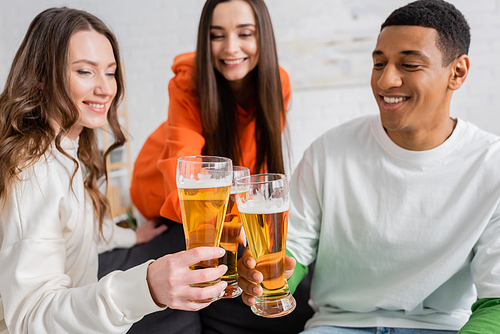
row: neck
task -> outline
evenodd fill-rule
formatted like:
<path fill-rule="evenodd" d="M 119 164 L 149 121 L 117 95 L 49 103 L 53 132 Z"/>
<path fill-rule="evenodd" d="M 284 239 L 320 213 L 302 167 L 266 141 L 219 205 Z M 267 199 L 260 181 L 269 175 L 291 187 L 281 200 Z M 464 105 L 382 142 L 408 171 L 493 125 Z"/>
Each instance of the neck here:
<path fill-rule="evenodd" d="M 448 116 L 446 119 L 435 126 L 414 131 L 393 131 L 385 129 L 386 132 L 392 141 L 404 149 L 415 151 L 423 151 L 432 149 L 440 145 L 448 139 L 453 132 L 458 121 Z"/>
<path fill-rule="evenodd" d="M 243 79 L 235 81 L 230 81 L 229 83 L 237 104 L 246 110 L 253 104 L 253 88 L 251 82 L 250 73 L 243 78 Z"/>

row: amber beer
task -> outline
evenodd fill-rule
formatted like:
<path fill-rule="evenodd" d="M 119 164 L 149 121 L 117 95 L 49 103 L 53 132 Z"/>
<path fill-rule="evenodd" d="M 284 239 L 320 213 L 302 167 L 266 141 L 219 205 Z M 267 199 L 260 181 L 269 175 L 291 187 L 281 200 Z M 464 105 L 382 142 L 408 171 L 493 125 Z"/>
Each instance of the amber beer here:
<path fill-rule="evenodd" d="M 263 280 L 261 284 L 264 292 L 260 297 L 256 297 L 256 304 L 251 308 L 255 314 L 266 317 L 279 317 L 290 313 L 295 309 L 296 303 L 290 292 L 285 275 L 285 256 L 289 206 L 288 193 L 288 184 L 285 176 L 281 174 L 260 174 L 237 180 L 237 184 L 246 185 L 248 190 L 244 196 L 237 196 L 237 202 L 251 254 L 256 259 L 256 269 L 263 274 Z"/>
<path fill-rule="evenodd" d="M 207 156 L 196 156 L 178 158 L 177 171 L 177 185 L 186 244 L 186 249 L 189 250 L 198 247 L 219 247 L 223 223 L 232 182 L 232 164 L 231 159 Z M 217 258 L 212 260 L 202 261 L 190 267 L 191 270 L 215 267 L 219 264 Z M 220 281 L 220 278 L 214 281 L 201 282 L 191 285 L 197 287 L 203 287 L 212 285 Z M 194 302 L 208 302 L 218 300 L 224 294 L 222 293 L 206 300 L 197 300 Z"/>
<path fill-rule="evenodd" d="M 187 250 L 202 246 L 211 247 L 218 247 L 220 238 L 222 231 L 222 224 L 227 204 L 228 195 L 230 191 L 230 185 L 223 187 L 201 188 L 189 188 L 179 189 L 179 196 L 181 207 L 181 211 L 186 241 L 186 248 Z M 190 269 L 198 269 L 217 266 L 218 259 L 203 261 L 191 266 Z"/>
<path fill-rule="evenodd" d="M 198 188 L 182 188 L 178 189 L 187 250 L 202 246 L 213 247 L 218 247 L 222 230 L 222 225 L 230 190 L 230 185 L 222 187 Z M 202 261 L 190 267 L 190 270 L 200 269 L 214 267 L 218 266 L 218 259 L 211 259 L 213 260 Z M 202 282 L 191 285 L 197 287 L 204 287 L 212 285 L 220 281 L 220 278 L 214 281 Z M 209 299 L 196 301 L 197 302 L 210 302 L 220 299 L 224 293 L 222 290 L 221 294 Z"/>
<path fill-rule="evenodd" d="M 228 268 L 227 272 L 222 277 L 228 284 L 223 298 L 233 298 L 238 296 L 241 294 L 241 290 L 238 286 L 237 281 L 238 277 L 237 266 L 237 262 L 238 242 L 241 236 L 243 227 L 236 203 L 236 198 L 237 190 L 232 190 L 230 194 L 221 237 L 220 242 L 220 246 L 226 250 L 225 256 L 219 259 L 219 264 L 226 264 Z"/>
<path fill-rule="evenodd" d="M 237 259 L 238 255 L 238 242 L 242 240 L 243 229 L 236 201 L 236 196 L 238 195 L 243 196 L 246 189 L 245 187 L 237 187 L 234 183 L 236 179 L 250 175 L 250 171 L 249 168 L 241 166 L 233 166 L 233 181 L 232 185 L 225 217 L 223 225 L 223 229 L 220 242 L 220 246 L 226 250 L 225 256 L 219 259 L 219 264 L 225 264 L 228 268 L 227 272 L 222 276 L 222 280 L 226 281 L 228 284 L 224 292 L 223 299 L 236 298 L 242 293 L 242 289 L 238 285 Z"/>
<path fill-rule="evenodd" d="M 269 213 L 240 213 L 246 233 L 250 250 L 257 263 L 256 269 L 263 274 L 263 281 L 261 284 L 264 290 L 263 299 L 276 298 L 280 298 L 285 297 L 288 293 L 288 286 L 285 277 L 285 268 L 284 264 L 286 241 L 283 236 L 286 236 L 287 231 L 288 211 Z"/>
<path fill-rule="evenodd" d="M 222 279 L 236 279 L 238 275 L 237 272 L 237 257 L 238 243 L 241 233 L 242 227 L 235 199 L 236 193 L 231 193 L 229 198 L 227 210 L 223 225 L 222 235 L 220 241 L 220 246 L 226 250 L 226 255 L 219 261 L 228 265 L 228 270 Z"/>

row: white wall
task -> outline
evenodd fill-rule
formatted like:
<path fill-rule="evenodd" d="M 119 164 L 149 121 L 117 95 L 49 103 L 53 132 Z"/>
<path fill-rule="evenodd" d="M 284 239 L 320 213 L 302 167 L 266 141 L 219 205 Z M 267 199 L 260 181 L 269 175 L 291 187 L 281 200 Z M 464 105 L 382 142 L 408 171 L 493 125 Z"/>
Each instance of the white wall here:
<path fill-rule="evenodd" d="M 369 84 L 372 61 L 371 54 L 381 24 L 392 10 L 409 2 L 405 0 L 268 0 L 267 4 L 271 13 L 278 45 L 280 63 L 289 72 L 292 82 L 292 101 L 289 118 L 294 160 L 294 165 L 298 162 L 304 149 L 318 136 L 331 127 L 358 116 L 377 112 Z M 12 59 L 31 20 L 41 11 L 49 7 L 65 5 L 89 11 L 104 20 L 117 35 L 125 64 L 132 150 L 134 159 L 148 135 L 165 119 L 168 102 L 167 84 L 172 75 L 170 67 L 176 54 L 194 50 L 198 21 L 204 0 L 0 0 L 0 86 L 3 87 Z M 470 54 L 472 65 L 466 84 L 456 93 L 452 101 L 452 116 L 457 116 L 476 123 L 479 127 L 500 135 L 500 28 L 500 0 L 451 0 L 464 14 L 471 25 L 472 39 Z"/>

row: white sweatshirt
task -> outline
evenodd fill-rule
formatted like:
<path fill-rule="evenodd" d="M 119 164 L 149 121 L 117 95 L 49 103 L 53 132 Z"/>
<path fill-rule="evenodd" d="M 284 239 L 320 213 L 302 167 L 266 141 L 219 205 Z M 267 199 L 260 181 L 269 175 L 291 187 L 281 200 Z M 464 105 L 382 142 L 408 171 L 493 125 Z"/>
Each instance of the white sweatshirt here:
<path fill-rule="evenodd" d="M 317 260 L 310 294 L 317 311 L 305 328 L 321 325 L 364 327 L 378 326 L 459 330 L 468 319 L 471 304 L 478 298 L 500 298 L 500 138 L 480 130 L 471 124 L 459 119 L 451 136 L 442 145 L 427 151 L 409 151 L 398 146 L 388 137 L 381 124 L 380 117 L 376 115 L 359 118 L 331 130 L 314 142 L 306 152 L 293 177 L 291 184 L 291 200 L 287 248 L 301 264 L 306 265 Z"/>
<path fill-rule="evenodd" d="M 126 333 L 132 324 L 147 314 L 161 309 L 152 300 L 146 280 L 148 262 L 124 272 L 114 271 L 97 282 L 98 257 L 97 244 L 99 237 L 97 225 L 94 217 L 91 200 L 84 190 L 82 164 L 70 185 L 70 179 L 75 167 L 74 162 L 53 148 L 50 152 L 32 167 L 21 173 L 22 181 L 16 183 L 6 209 L 0 216 L 0 333 Z M 135 244 L 135 232 L 122 229 L 115 229 L 112 223 L 104 229 L 109 242 L 102 245 L 101 252 L 113 247 L 129 247 Z M 77 160 L 77 142 L 65 138 L 60 145 L 71 156 Z"/>

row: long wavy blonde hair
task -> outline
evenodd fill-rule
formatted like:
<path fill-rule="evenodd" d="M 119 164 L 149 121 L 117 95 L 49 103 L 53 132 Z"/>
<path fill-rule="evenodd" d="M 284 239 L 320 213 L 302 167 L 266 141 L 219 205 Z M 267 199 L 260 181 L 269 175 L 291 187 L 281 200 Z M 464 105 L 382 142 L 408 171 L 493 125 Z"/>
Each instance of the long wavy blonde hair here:
<path fill-rule="evenodd" d="M 78 163 L 61 148 L 60 144 L 63 137 L 79 119 L 80 114 L 79 110 L 72 100 L 68 80 L 69 67 L 68 62 L 70 40 L 73 34 L 79 31 L 93 30 L 107 37 L 111 44 L 117 65 L 116 71 L 117 93 L 111 104 L 107 117 L 108 123 L 115 140 L 102 156 L 99 150 L 96 136 L 93 129 L 84 128 L 79 137 L 78 158 L 86 168 L 85 187 L 91 197 L 95 214 L 99 221 L 99 229 L 102 233 L 102 221 L 109 210 L 109 201 L 99 190 L 98 183 L 102 178 L 106 178 L 106 158 L 112 150 L 123 145 L 126 140 L 118 121 L 117 109 L 124 93 L 124 83 L 117 40 L 115 36 L 100 19 L 84 11 L 63 7 L 48 9 L 37 15 L 30 25 L 23 41 L 15 56 L 3 91 L 0 96 L 0 199 L 3 210 L 14 185 L 18 180 L 21 172 L 35 163 L 46 153 L 54 142 L 58 151 L 74 161 L 75 167 L 71 182 L 78 169 Z M 54 120 L 58 120 L 61 130 L 57 133 L 51 125 Z"/>

